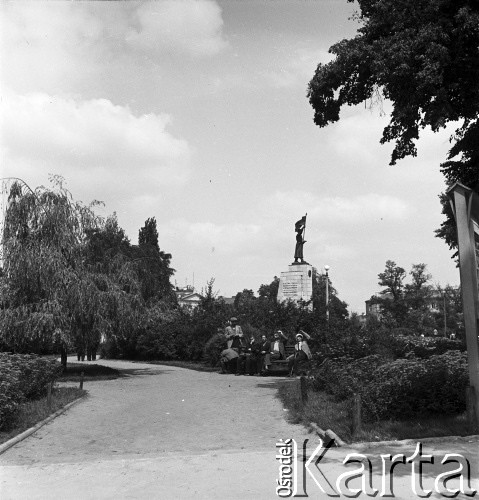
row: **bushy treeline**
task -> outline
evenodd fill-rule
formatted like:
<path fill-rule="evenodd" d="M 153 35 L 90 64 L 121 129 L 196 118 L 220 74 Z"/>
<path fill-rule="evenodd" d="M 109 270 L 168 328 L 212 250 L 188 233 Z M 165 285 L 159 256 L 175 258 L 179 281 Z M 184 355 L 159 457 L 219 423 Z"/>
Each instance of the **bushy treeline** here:
<path fill-rule="evenodd" d="M 100 351 L 107 357 L 198 360 L 202 358 L 206 343 L 233 315 L 238 317 L 245 333 L 269 334 L 277 327 L 292 335 L 299 327 L 311 332 L 317 344 L 325 339 L 325 277 L 315 272 L 313 278 L 313 312 L 308 309 L 309 304 L 277 304 L 278 278 L 260 288 L 256 296 L 251 289 L 237 293 L 234 304 L 227 304 L 215 295 L 212 280 L 207 284 L 201 304 L 193 311 L 179 307 L 170 279 L 174 272 L 170 265 L 172 255 L 160 249 L 155 218 L 149 218 L 139 231 L 138 244 L 132 244 L 118 224 L 115 214 L 105 219 L 96 214 L 97 201 L 87 205 L 75 200 L 63 184 L 63 179 L 53 176 L 51 189 L 42 186 L 32 190 L 22 181 L 18 180 L 2 186 L 8 199 L 4 218 L 2 246 L 3 268 L 0 277 L 0 351 L 45 354 L 61 352 L 65 364 L 67 351 L 93 360 Z M 347 316 L 346 304 L 339 300 L 330 283 L 330 326 L 341 323 Z"/>
<path fill-rule="evenodd" d="M 0 353 L 0 430 L 7 428 L 14 420 L 17 412 L 21 404 L 28 399 L 34 399 L 45 395 L 47 384 L 53 381 L 61 374 L 62 368 L 60 364 L 56 360 L 41 358 L 34 355 L 27 355 Z"/>
<path fill-rule="evenodd" d="M 171 307 L 162 303 L 144 309 L 143 315 L 135 325 L 131 325 L 127 336 L 110 335 L 102 348 L 103 355 L 107 357 L 121 357 L 162 360 L 167 359 L 177 359 L 198 361 L 202 360 L 215 365 L 219 358 L 219 353 L 224 347 L 225 341 L 222 333 L 227 322 L 233 316 L 237 317 L 245 335 L 259 338 L 263 333 L 270 337 L 276 329 L 280 329 L 292 338 L 299 329 L 304 329 L 312 335 L 312 347 L 321 345 L 336 327 L 348 324 L 346 304 L 338 299 L 334 288 L 331 293 L 330 322 L 330 330 L 326 329 L 325 305 L 320 303 L 324 277 L 315 273 L 314 278 L 315 283 L 313 297 L 316 307 L 311 311 L 306 304 L 297 305 L 290 302 L 278 303 L 276 298 L 278 281 L 275 277 L 271 284 L 261 286 L 256 296 L 252 290 L 244 290 L 236 295 L 234 304 L 226 303 L 223 298 L 218 298 L 213 289 L 214 279 L 210 280 L 203 291 L 203 297 L 198 307 L 192 310 L 176 307 Z"/>
<path fill-rule="evenodd" d="M 52 177 L 53 188 L 39 187 L 33 191 L 20 180 L 2 186 L 8 198 L 3 224 L 2 253 L 3 268 L 0 278 L 0 351 L 45 353 L 62 352 L 62 358 L 66 363 L 66 353 L 73 350 L 94 360 L 102 340 L 114 338 L 125 353 L 130 352 L 138 330 L 150 315 L 145 312 L 159 307 L 170 308 L 175 307 L 175 296 L 169 281 L 173 271 L 170 267 L 171 255 L 160 250 L 155 218 L 148 219 L 139 232 L 138 245 L 133 245 L 119 226 L 115 214 L 104 220 L 95 213 L 96 202 L 86 205 L 73 199 L 69 191 L 65 189 L 61 178 Z"/>
<path fill-rule="evenodd" d="M 431 335 L 436 328 L 442 334 L 464 336 L 462 302 L 460 288 L 449 285 L 443 287 L 431 284 L 432 276 L 427 270 L 426 263 L 413 264 L 409 273 L 402 267 L 391 260 L 387 260 L 384 271 L 378 274 L 378 284 L 383 288 L 380 292 L 370 298 L 369 303 L 376 310 L 372 313 L 383 325 L 390 329 L 407 329 L 413 334 Z"/>
<path fill-rule="evenodd" d="M 466 347 L 462 340 L 453 340 L 442 337 L 407 336 L 376 324 L 359 330 L 352 328 L 347 329 L 332 342 L 324 344 L 315 355 L 315 366 L 313 387 L 317 390 L 325 391 L 339 401 L 351 399 L 355 394 L 361 395 L 363 417 L 367 420 L 392 419 L 405 419 L 424 414 L 446 414 L 459 413 L 465 410 L 465 393 L 468 382 L 468 376 Z"/>

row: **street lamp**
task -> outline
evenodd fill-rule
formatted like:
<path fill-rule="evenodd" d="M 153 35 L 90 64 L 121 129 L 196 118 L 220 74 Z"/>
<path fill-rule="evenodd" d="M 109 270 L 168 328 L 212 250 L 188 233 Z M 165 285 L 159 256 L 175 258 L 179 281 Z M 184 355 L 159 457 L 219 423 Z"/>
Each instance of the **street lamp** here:
<path fill-rule="evenodd" d="M 329 277 L 328 272 L 330 268 L 330 266 L 329 265 L 325 265 L 324 267 L 326 274 L 326 318 L 329 325 Z"/>
<path fill-rule="evenodd" d="M 444 289 L 443 294 L 443 303 L 444 321 L 444 337 L 447 337 L 447 321 L 446 302 L 446 293 Z"/>

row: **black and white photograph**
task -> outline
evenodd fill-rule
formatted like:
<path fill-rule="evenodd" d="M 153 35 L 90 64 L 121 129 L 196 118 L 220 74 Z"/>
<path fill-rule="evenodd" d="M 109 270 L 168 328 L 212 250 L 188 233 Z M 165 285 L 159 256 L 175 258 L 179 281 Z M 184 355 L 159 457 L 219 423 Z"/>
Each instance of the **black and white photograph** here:
<path fill-rule="evenodd" d="M 479 0 L 162 0 L 140 1 L 1 0 L 0 15 L 0 500 L 248 500 L 288 498 L 397 498 L 479 498 Z"/>

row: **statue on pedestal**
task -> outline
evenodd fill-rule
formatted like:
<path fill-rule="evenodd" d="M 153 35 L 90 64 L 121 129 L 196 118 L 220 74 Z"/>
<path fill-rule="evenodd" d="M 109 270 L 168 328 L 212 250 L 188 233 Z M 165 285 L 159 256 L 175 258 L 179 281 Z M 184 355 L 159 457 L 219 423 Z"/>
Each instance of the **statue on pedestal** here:
<path fill-rule="evenodd" d="M 296 241 L 295 251 L 294 256 L 294 260 L 293 264 L 301 264 L 306 263 L 303 258 L 303 246 L 306 241 L 304 237 L 306 225 L 306 220 L 307 214 L 300 219 L 300 220 L 295 223 Z M 300 262 L 297 261 L 300 260 Z"/>

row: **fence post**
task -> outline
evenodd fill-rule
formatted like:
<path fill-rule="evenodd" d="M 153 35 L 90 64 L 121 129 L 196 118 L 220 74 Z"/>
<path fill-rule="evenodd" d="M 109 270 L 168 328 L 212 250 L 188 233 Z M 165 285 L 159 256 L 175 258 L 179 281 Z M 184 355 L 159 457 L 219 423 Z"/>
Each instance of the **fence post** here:
<path fill-rule="evenodd" d="M 474 387 L 470 386 L 466 386 L 466 411 L 467 421 L 471 432 L 476 433 L 478 430 L 475 416 L 476 412 L 475 407 L 477 403 L 475 395 Z"/>
<path fill-rule="evenodd" d="M 305 376 L 301 376 L 300 379 L 300 390 L 301 400 L 302 404 L 304 404 L 308 401 L 307 384 L 307 380 Z"/>
<path fill-rule="evenodd" d="M 52 399 L 52 388 L 53 382 L 49 382 L 47 385 L 47 404 L 50 408 L 51 405 Z"/>
<path fill-rule="evenodd" d="M 354 435 L 360 432 L 362 427 L 361 410 L 361 397 L 359 394 L 355 394 L 353 400 L 353 414 L 352 429 L 353 435 Z"/>
<path fill-rule="evenodd" d="M 82 389 L 83 389 L 84 373 L 82 370 L 80 377 L 80 384 L 79 388 Z"/>

